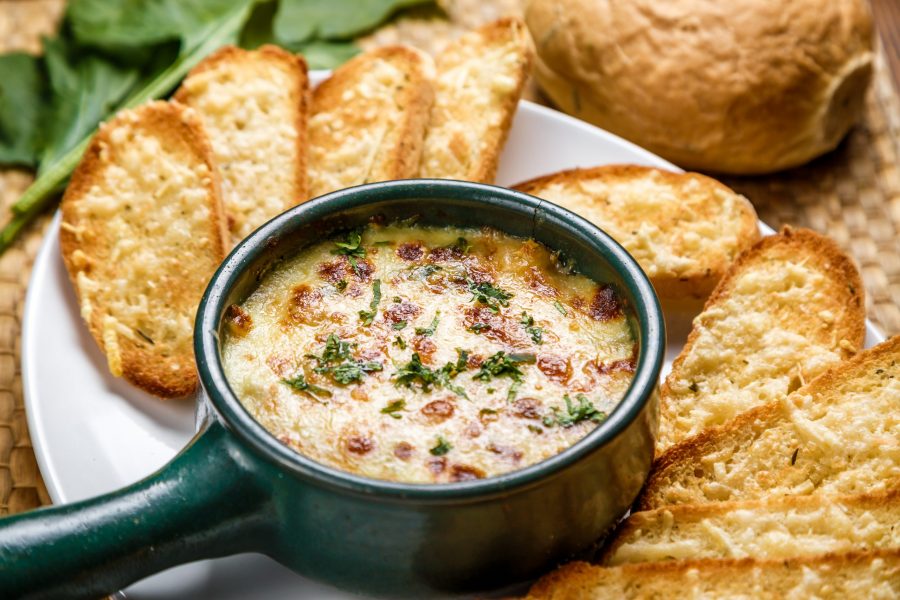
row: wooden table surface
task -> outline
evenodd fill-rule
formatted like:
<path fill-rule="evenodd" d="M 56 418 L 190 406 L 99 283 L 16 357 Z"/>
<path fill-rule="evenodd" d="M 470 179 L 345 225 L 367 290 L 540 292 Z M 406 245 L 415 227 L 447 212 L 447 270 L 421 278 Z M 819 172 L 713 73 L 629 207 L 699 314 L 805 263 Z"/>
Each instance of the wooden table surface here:
<path fill-rule="evenodd" d="M 900 0 L 871 0 L 874 23 L 883 43 L 887 62 L 893 75 L 893 79 L 896 89 L 900 92 Z"/>

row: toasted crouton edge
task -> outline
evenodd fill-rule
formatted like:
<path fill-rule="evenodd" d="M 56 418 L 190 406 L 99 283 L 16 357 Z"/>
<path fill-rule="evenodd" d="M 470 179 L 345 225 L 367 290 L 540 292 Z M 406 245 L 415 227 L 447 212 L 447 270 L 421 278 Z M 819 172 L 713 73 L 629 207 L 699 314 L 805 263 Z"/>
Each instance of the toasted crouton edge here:
<path fill-rule="evenodd" d="M 291 94 L 297 98 L 299 108 L 294 126 L 297 132 L 296 151 L 297 159 L 296 163 L 293 202 L 287 204 L 284 208 L 286 210 L 309 199 L 308 156 L 308 129 L 307 125 L 311 106 L 311 97 L 307 62 L 302 55 L 291 53 L 277 46 L 268 44 L 251 51 L 242 49 L 231 45 L 225 46 L 208 56 L 189 72 L 186 79 L 217 67 L 222 63 L 244 60 L 255 53 L 283 64 L 289 70 L 294 72 L 297 87 Z M 188 94 L 181 85 L 172 98 L 177 102 L 183 102 Z"/>
<path fill-rule="evenodd" d="M 545 600 L 585 598 L 587 591 L 603 581 L 598 577 L 607 572 L 637 583 L 643 580 L 663 576 L 674 581 L 675 577 L 682 579 L 689 571 L 696 570 L 706 581 L 723 582 L 759 567 L 766 569 L 779 569 L 786 573 L 806 568 L 833 568 L 863 566 L 879 559 L 893 563 L 888 567 L 900 572 L 900 549 L 880 549 L 871 551 L 860 551 L 784 559 L 708 559 L 647 563 L 637 563 L 612 567 L 595 566 L 581 561 L 569 563 L 543 577 L 534 584 L 528 593 L 527 600 Z M 683 597 L 685 588 L 674 588 L 669 598 Z M 569 594 L 575 591 L 582 592 L 577 597 Z M 645 596 L 628 596 L 640 599 Z"/>
<path fill-rule="evenodd" d="M 161 137 L 177 136 L 183 138 L 210 170 L 206 184 L 214 246 L 219 250 L 219 260 L 223 259 L 226 253 L 228 234 L 222 208 L 219 175 L 213 161 L 211 147 L 198 116 L 189 109 L 175 102 L 155 101 L 137 108 L 149 128 L 160 132 Z M 174 398 L 187 396 L 197 390 L 198 380 L 195 370 L 185 377 L 173 377 L 170 372 L 160 372 L 128 338 L 120 338 L 123 377 L 132 384 L 161 398 Z M 101 125 L 74 172 L 64 194 L 61 205 L 62 223 L 69 222 L 68 216 L 72 204 L 89 193 L 102 171 L 100 156 L 104 146 L 110 143 L 110 133 L 118 125 L 115 117 Z M 60 231 L 61 252 L 80 305 L 82 301 L 76 275 L 82 270 L 73 259 L 73 255 L 80 247 L 74 233 L 61 226 Z M 101 326 L 92 319 L 87 326 L 102 351 L 106 354 Z"/>
<path fill-rule="evenodd" d="M 662 506 L 649 511 L 632 513 L 629 517 L 620 522 L 615 531 L 607 540 L 598 561 L 600 565 L 608 566 L 609 561 L 617 551 L 635 531 L 645 529 L 663 512 L 670 512 L 676 524 L 682 520 L 696 521 L 726 515 L 739 510 L 757 510 L 769 512 L 780 512 L 792 509 L 811 509 L 831 505 L 856 506 L 868 509 L 890 505 L 900 506 L 900 487 L 895 487 L 886 490 L 854 495 L 804 496 L 774 496 L 756 500 L 726 501 L 703 504 L 687 504 Z M 820 555 L 814 552 L 808 555 Z"/>
<path fill-rule="evenodd" d="M 316 115 L 318 106 L 344 102 L 341 96 L 345 89 L 356 84 L 356 79 L 370 61 L 377 59 L 402 62 L 407 65 L 405 69 L 409 77 L 407 84 L 397 96 L 399 109 L 402 113 L 398 128 L 397 136 L 400 142 L 380 165 L 373 165 L 374 178 L 369 176 L 364 183 L 370 182 L 412 178 L 416 176 L 424 144 L 425 130 L 434 96 L 433 85 L 433 62 L 430 56 L 416 49 L 406 46 L 385 46 L 368 51 L 353 58 L 334 71 L 331 76 L 316 87 L 312 94 L 312 116 Z M 311 169 L 328 172 L 329 164 L 311 165 Z M 316 192 L 311 186 L 311 192 Z"/>
<path fill-rule="evenodd" d="M 848 311 L 845 319 L 835 324 L 837 340 L 848 340 L 851 348 L 841 348 L 843 358 L 851 356 L 863 347 L 866 334 L 866 322 L 864 288 L 860 275 L 851 258 L 840 249 L 834 241 L 811 230 L 784 226 L 778 234 L 763 238 L 738 257 L 722 278 L 706 302 L 701 313 L 707 312 L 730 295 L 732 282 L 743 272 L 745 266 L 750 265 L 771 246 L 778 244 L 787 244 L 797 247 L 798 255 L 814 253 L 825 258 L 832 272 L 831 277 L 836 280 L 842 279 L 847 285 L 850 293 Z M 666 406 L 671 394 L 670 379 L 677 375 L 700 332 L 693 326 L 680 353 L 673 362 L 670 373 L 660 387 L 660 413 L 662 419 L 666 413 Z M 661 453 L 658 447 L 657 456 Z"/>
<path fill-rule="evenodd" d="M 540 197 L 540 189 L 553 185 L 570 183 L 578 181 L 600 179 L 640 179 L 652 173 L 674 187 L 682 184 L 688 180 L 696 180 L 702 185 L 723 190 L 739 199 L 741 214 L 738 236 L 739 248 L 736 256 L 750 247 L 760 239 L 759 222 L 755 209 L 748 199 L 717 180 L 699 173 L 687 172 L 674 172 L 654 167 L 626 164 L 613 164 L 586 168 L 574 168 L 531 179 L 512 186 L 514 189 Z M 728 270 L 732 263 L 727 263 L 720 266 L 714 265 L 698 273 L 685 277 L 672 277 L 666 274 L 650 278 L 658 295 L 665 298 L 681 298 L 687 296 L 706 299 Z M 602 229 L 600 224 L 594 223 Z"/>
<path fill-rule="evenodd" d="M 498 41 L 502 44 L 509 35 L 519 40 L 524 63 L 518 74 L 513 90 L 504 101 L 501 107 L 502 121 L 494 130 L 496 135 L 491 135 L 481 160 L 474 168 L 470 168 L 464 179 L 468 181 L 487 183 L 494 183 L 499 164 L 499 159 L 509 134 L 511 126 L 534 60 L 534 49 L 529 32 L 523 20 L 515 17 L 504 17 L 489 23 L 465 35 L 457 41 L 450 43 L 441 54 L 452 50 L 455 44 L 466 42 L 471 35 L 481 35 L 488 44 Z M 441 55 L 435 60 L 440 73 Z M 420 167 L 416 164 L 416 171 L 420 172 Z M 426 139 L 430 132 L 426 131 Z M 429 111 L 428 121 L 431 120 Z"/>
<path fill-rule="evenodd" d="M 635 504 L 635 510 L 642 511 L 660 508 L 666 504 L 656 500 L 661 490 L 667 488 L 670 481 L 685 471 L 693 470 L 699 459 L 717 448 L 722 440 L 753 433 L 752 429 L 767 429 L 783 415 L 782 402 L 777 400 L 746 411 L 723 425 L 709 428 L 670 447 L 656 459 L 650 474 Z M 842 381 L 850 373 L 864 365 L 876 363 L 883 357 L 891 355 L 900 355 L 900 334 L 874 347 L 860 352 L 853 357 L 834 366 L 798 390 L 793 394 L 808 394 L 813 390 L 829 389 Z"/>

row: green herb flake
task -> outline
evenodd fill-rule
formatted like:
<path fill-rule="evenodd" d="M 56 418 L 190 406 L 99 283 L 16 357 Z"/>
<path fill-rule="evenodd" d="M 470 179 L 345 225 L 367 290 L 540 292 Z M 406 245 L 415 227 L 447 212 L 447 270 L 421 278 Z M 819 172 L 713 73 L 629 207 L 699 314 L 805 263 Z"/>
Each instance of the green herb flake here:
<path fill-rule="evenodd" d="M 499 306 L 505 307 L 509 305 L 509 300 L 514 295 L 497 287 L 490 283 L 485 282 L 477 284 L 470 279 L 467 279 L 468 291 L 473 294 L 472 300 L 484 304 L 493 312 L 499 312 Z"/>
<path fill-rule="evenodd" d="M 467 367 L 468 352 L 458 349 L 458 358 L 456 363 L 449 362 L 437 370 L 431 369 L 423 364 L 418 353 L 413 354 L 410 361 L 397 370 L 392 377 L 397 386 L 413 387 L 416 383 L 424 391 L 429 391 L 433 385 L 445 388 L 464 398 L 468 399 L 464 389 L 452 383 L 453 379 Z"/>
<path fill-rule="evenodd" d="M 407 345 L 405 341 L 401 336 L 397 335 L 392 343 L 394 345 L 398 346 L 401 350 L 405 350 L 407 347 Z"/>
<path fill-rule="evenodd" d="M 371 325 L 377 313 L 377 308 L 381 300 L 381 279 L 376 279 L 373 283 L 373 299 L 370 304 L 370 311 L 359 311 L 359 317 L 365 326 Z"/>
<path fill-rule="evenodd" d="M 467 328 L 472 332 L 476 334 L 480 334 L 483 332 L 491 329 L 490 325 L 486 323 L 482 323 L 474 323 L 471 327 Z"/>
<path fill-rule="evenodd" d="M 391 402 L 386 406 L 379 411 L 383 414 L 386 414 L 395 419 L 401 419 L 403 415 L 397 414 L 401 411 L 405 409 L 406 403 L 404 399 L 399 399 Z"/>
<path fill-rule="evenodd" d="M 364 377 L 370 373 L 384 370 L 382 364 L 374 361 L 358 361 L 353 358 L 351 352 L 351 344 L 332 334 L 326 339 L 326 345 L 321 356 L 307 355 L 307 357 L 315 359 L 319 365 L 314 369 L 315 373 L 328 375 L 337 383 L 344 385 L 361 382 Z"/>
<path fill-rule="evenodd" d="M 320 396 L 331 397 L 332 393 L 325 389 L 308 383 L 302 373 L 298 373 L 295 377 L 282 379 L 281 382 L 296 390 L 309 393 L 314 396 Z"/>
<path fill-rule="evenodd" d="M 520 364 L 536 362 L 534 354 L 513 354 L 507 355 L 504 351 L 500 351 L 483 361 L 479 371 L 473 378 L 486 382 L 495 377 L 507 376 L 517 381 L 521 380 L 523 373 L 518 366 Z"/>
<path fill-rule="evenodd" d="M 407 326 L 407 322 L 406 320 L 402 320 L 393 324 L 392 327 L 395 330 L 402 330 Z"/>
<path fill-rule="evenodd" d="M 341 292 L 342 292 L 347 288 L 348 284 L 348 283 L 345 279 L 341 279 L 336 285 L 336 289 Z"/>
<path fill-rule="evenodd" d="M 532 424 L 528 424 L 530 425 L 527 425 L 528 430 L 536 434 L 542 434 L 544 430 L 539 427 Z"/>
<path fill-rule="evenodd" d="M 556 309 L 564 316 L 565 316 L 569 315 L 565 307 L 558 301 L 554 301 L 553 304 Z"/>
<path fill-rule="evenodd" d="M 578 394 L 575 398 L 579 401 L 575 405 L 567 393 L 564 397 L 566 405 L 566 412 L 564 413 L 557 407 L 551 407 L 553 414 L 545 416 L 542 420 L 543 424 L 548 427 L 559 425 L 566 428 L 571 427 L 580 422 L 588 420 L 598 423 L 604 421 L 607 417 L 606 413 L 598 410 L 584 394 Z"/>
<path fill-rule="evenodd" d="M 422 336 L 429 337 L 433 335 L 438 327 L 440 311 L 436 311 L 435 315 L 429 327 L 425 328 L 416 328 L 415 333 Z"/>
<path fill-rule="evenodd" d="M 394 242 L 390 240 L 378 240 L 380 241 L 375 241 L 374 244 L 376 246 L 390 246 L 394 244 Z"/>
<path fill-rule="evenodd" d="M 366 258 L 366 250 L 361 244 L 361 234 L 358 229 L 349 233 L 345 242 L 335 242 L 337 248 L 332 251 L 332 254 L 343 255 L 347 257 L 355 273 L 359 276 L 360 272 L 358 267 L 357 258 Z"/>
<path fill-rule="evenodd" d="M 442 456 L 447 454 L 453 447 L 448 441 L 441 436 L 437 436 L 437 444 L 432 448 L 428 451 L 434 456 Z"/>
<path fill-rule="evenodd" d="M 542 344 L 543 327 L 535 326 L 534 318 L 523 311 L 520 323 L 524 326 L 525 330 L 530 336 L 533 342 L 538 345 Z"/>

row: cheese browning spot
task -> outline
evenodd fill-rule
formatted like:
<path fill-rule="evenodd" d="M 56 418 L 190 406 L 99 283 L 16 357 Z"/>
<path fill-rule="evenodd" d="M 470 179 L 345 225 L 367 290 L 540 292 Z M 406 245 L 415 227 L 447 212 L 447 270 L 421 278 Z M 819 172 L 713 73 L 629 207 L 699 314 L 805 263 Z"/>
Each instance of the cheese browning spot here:
<path fill-rule="evenodd" d="M 541 244 L 508 236 L 490 229 L 468 230 L 381 222 L 318 242 L 273 267 L 246 301 L 228 309 L 223 339 L 223 360 L 228 380 L 246 408 L 264 427 L 295 450 L 325 464 L 369 477 L 421 483 L 465 481 L 490 477 L 543 461 L 580 440 L 611 412 L 629 387 L 636 359 L 636 345 L 615 289 L 578 274 Z"/>

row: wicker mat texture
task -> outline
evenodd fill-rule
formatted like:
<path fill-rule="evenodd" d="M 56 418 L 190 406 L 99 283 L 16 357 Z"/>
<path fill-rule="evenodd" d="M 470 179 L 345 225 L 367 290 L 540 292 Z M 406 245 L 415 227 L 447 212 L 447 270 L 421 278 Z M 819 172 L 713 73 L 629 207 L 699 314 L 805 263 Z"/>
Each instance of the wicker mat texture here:
<path fill-rule="evenodd" d="M 882 57 L 878 58 L 874 85 L 867 103 L 865 119 L 835 151 L 806 166 L 775 176 L 747 178 L 724 178 L 727 183 L 751 199 L 761 218 L 775 228 L 788 224 L 808 227 L 830 235 L 860 263 L 865 283 L 870 317 L 887 335 L 900 334 L 900 101 Z M 0 259 L 0 514 L 15 513 L 49 503 L 32 450 L 27 429 L 20 373 L 20 326 L 29 273 L 49 218 L 45 217 Z M 51 32 L 62 10 L 62 0 L 0 0 L 0 51 L 16 49 L 38 52 L 40 35 Z M 364 40 L 365 45 L 406 41 L 434 41 L 422 31 L 451 36 L 475 16 L 477 21 L 496 15 L 495 11 L 484 12 L 485 3 L 446 0 L 442 3 L 459 24 L 449 25 L 431 13 L 404 20 Z M 17 171 L 0 171 L 0 217 L 30 182 L 29 174 Z M 465 4 L 478 7 L 477 11 L 461 10 Z"/>

